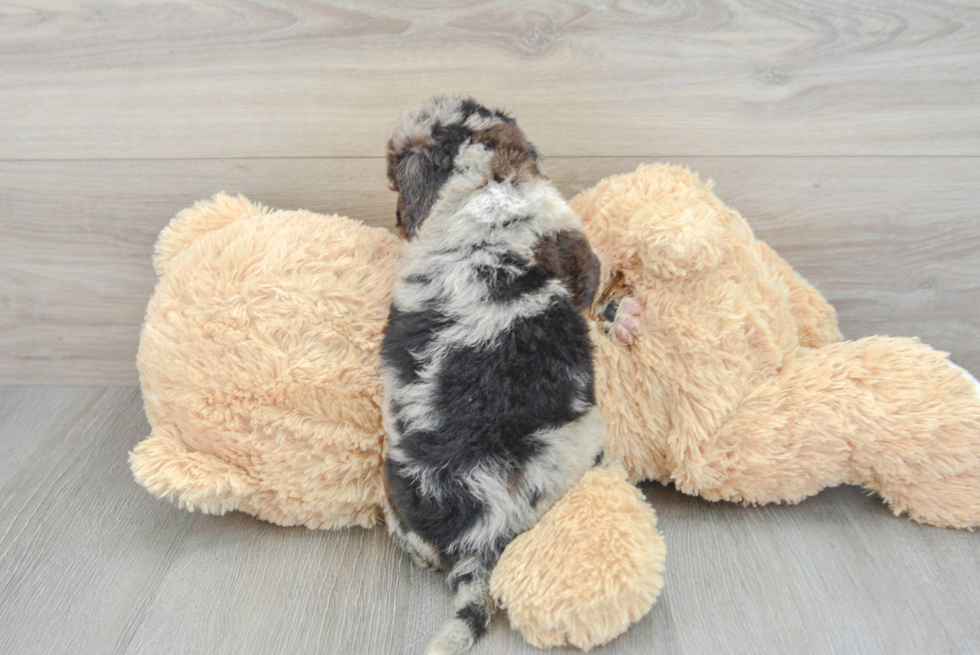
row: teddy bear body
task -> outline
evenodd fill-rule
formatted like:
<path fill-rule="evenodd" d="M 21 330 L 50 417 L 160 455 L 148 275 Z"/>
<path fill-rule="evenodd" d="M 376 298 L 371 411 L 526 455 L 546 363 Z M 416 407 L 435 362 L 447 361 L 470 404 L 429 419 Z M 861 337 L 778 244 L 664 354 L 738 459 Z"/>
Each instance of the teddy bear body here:
<path fill-rule="evenodd" d="M 706 498 L 758 503 L 798 501 L 826 487 L 843 483 L 863 484 L 918 521 L 963 528 L 980 524 L 980 400 L 970 378 L 939 353 L 913 340 L 876 337 L 841 343 L 833 308 L 768 246 L 755 238 L 747 222 L 686 169 L 648 165 L 631 174 L 609 178 L 571 201 L 603 262 L 606 295 L 632 295 L 644 305 L 644 334 L 624 348 L 592 321 L 599 403 L 608 426 L 608 448 L 634 481 L 655 479 Z M 243 200 L 221 197 L 180 214 L 160 237 L 155 264 L 162 277 L 147 312 L 138 361 L 153 437 L 139 446 L 133 459 L 137 478 L 155 494 L 173 496 L 190 509 L 219 512 L 238 508 L 279 524 L 324 527 L 375 524 L 383 498 L 379 475 L 385 441 L 381 430 L 378 354 L 397 254 L 396 236 L 346 219 L 303 212 L 272 212 Z"/>

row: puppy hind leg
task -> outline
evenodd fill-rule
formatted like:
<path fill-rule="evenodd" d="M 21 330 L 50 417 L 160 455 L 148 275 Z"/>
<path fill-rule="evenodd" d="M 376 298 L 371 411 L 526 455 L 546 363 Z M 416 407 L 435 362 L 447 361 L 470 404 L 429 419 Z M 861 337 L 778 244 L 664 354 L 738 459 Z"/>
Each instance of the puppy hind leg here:
<path fill-rule="evenodd" d="M 389 532 L 403 550 L 410 555 L 414 563 L 421 568 L 437 571 L 443 568 L 442 558 L 437 548 L 426 542 L 417 534 L 402 524 L 398 517 L 392 510 L 390 505 L 386 503 L 385 508 L 385 515 L 387 527 Z"/>

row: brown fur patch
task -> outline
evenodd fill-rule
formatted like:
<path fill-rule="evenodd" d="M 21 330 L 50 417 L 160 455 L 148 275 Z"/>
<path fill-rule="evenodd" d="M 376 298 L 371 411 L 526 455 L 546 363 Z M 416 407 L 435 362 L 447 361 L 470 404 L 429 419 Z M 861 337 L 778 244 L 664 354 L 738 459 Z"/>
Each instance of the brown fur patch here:
<path fill-rule="evenodd" d="M 511 495 L 516 495 L 524 484 L 526 476 L 526 473 L 524 469 L 518 469 L 509 476 L 507 482 L 508 490 Z"/>
<path fill-rule="evenodd" d="M 532 148 L 526 139 L 522 131 L 515 125 L 504 123 L 500 123 L 482 130 L 477 130 L 472 133 L 472 141 L 488 146 L 494 150 L 491 162 L 493 178 L 497 181 L 502 181 L 512 176 L 517 181 L 523 181 L 536 177 L 542 177 L 541 172 L 532 154 Z"/>
<path fill-rule="evenodd" d="M 416 191 L 427 182 L 424 174 L 426 161 L 421 156 L 426 149 L 439 145 L 431 136 L 417 135 L 401 150 L 395 148 L 393 139 L 388 140 L 386 149 L 388 188 L 399 193 L 396 208 L 396 227 L 402 237 L 408 239 L 412 237 L 425 216 L 418 216 L 417 212 L 406 215 L 407 208 L 404 196 L 407 189 Z"/>
<path fill-rule="evenodd" d="M 565 230 L 543 238 L 534 247 L 535 263 L 555 274 L 568 288 L 575 306 L 582 310 L 589 308 L 592 304 L 596 293 L 600 274 L 600 265 L 598 259 L 592 250 L 585 234 L 578 231 Z"/>
<path fill-rule="evenodd" d="M 597 311 L 601 311 L 604 307 L 614 300 L 618 300 L 630 295 L 626 282 L 625 276 L 622 271 L 617 271 L 611 275 L 610 279 L 599 294 L 594 305 Z"/>
<path fill-rule="evenodd" d="M 399 234 L 402 238 L 407 240 L 409 236 L 402 219 L 404 208 L 401 196 L 399 195 L 396 202 L 396 228 Z"/>
<path fill-rule="evenodd" d="M 395 149 L 393 139 L 388 139 L 386 147 L 387 179 L 388 179 L 389 187 L 392 191 L 398 191 L 397 178 L 397 169 L 398 153 Z"/>

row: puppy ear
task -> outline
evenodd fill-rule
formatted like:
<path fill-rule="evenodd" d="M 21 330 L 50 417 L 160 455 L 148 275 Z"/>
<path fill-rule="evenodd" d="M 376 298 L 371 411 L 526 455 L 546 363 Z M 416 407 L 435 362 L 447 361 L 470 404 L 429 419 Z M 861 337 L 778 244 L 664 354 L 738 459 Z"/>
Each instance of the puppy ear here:
<path fill-rule="evenodd" d="M 390 189 L 397 192 L 399 190 L 397 182 L 396 172 L 397 162 L 397 153 L 395 148 L 393 139 L 389 138 L 387 142 L 386 149 L 387 177 Z"/>
<path fill-rule="evenodd" d="M 580 311 L 591 307 L 595 297 L 600 277 L 600 262 L 590 246 L 585 233 L 575 230 L 562 230 L 553 235 L 542 238 L 534 248 L 536 264 L 550 271 L 564 283 L 570 294 L 573 303 Z"/>
<path fill-rule="evenodd" d="M 412 238 L 429 213 L 439 194 L 440 189 L 452 173 L 453 157 L 430 138 L 416 140 L 400 151 L 389 141 L 387 159 L 389 186 L 399 194 L 398 226 L 407 238 Z"/>

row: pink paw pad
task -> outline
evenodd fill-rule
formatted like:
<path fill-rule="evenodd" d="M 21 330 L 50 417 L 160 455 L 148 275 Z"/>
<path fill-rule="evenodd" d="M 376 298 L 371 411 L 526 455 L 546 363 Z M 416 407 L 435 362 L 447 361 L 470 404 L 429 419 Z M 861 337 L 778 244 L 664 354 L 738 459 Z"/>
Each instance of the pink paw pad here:
<path fill-rule="evenodd" d="M 624 343 L 632 343 L 633 339 L 641 332 L 641 323 L 639 317 L 642 311 L 642 307 L 634 299 L 626 298 L 620 301 L 615 301 L 609 304 L 603 313 L 603 317 L 612 322 L 610 330 L 617 339 Z"/>

